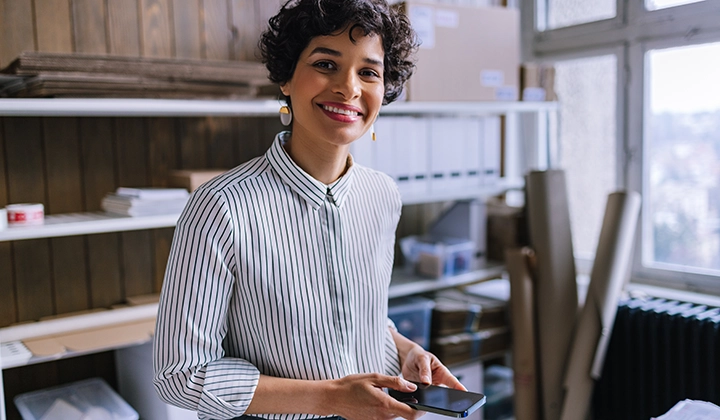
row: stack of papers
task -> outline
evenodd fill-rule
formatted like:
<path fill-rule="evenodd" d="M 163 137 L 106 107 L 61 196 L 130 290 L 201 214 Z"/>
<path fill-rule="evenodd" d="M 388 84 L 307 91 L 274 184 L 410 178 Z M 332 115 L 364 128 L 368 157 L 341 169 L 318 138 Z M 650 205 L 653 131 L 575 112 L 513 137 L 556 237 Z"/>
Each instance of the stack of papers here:
<path fill-rule="evenodd" d="M 101 203 L 101 208 L 107 212 L 127 216 L 146 216 L 166 214 L 177 214 L 181 212 L 187 202 L 189 195 L 188 190 L 181 188 L 139 188 L 119 187 L 115 193 L 110 193 L 105 196 Z"/>
<path fill-rule="evenodd" d="M 709 402 L 686 399 L 677 403 L 677 404 L 666 413 L 659 417 L 652 419 L 655 420 L 715 420 L 720 418 L 720 407 Z"/>

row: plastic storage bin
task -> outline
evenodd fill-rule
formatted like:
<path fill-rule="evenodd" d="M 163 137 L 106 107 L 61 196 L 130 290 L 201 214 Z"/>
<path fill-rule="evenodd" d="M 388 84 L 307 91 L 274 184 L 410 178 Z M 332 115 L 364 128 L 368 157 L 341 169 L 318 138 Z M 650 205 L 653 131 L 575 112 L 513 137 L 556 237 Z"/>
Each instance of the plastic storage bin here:
<path fill-rule="evenodd" d="M 389 301 L 388 314 L 389 318 L 394 322 L 396 327 L 401 334 L 428 350 L 430 343 L 430 333 L 432 310 L 434 306 L 434 301 L 426 298 L 418 297 L 411 297 L 397 298 Z"/>
<path fill-rule="evenodd" d="M 475 245 L 472 241 L 465 239 L 427 236 L 419 237 L 412 236 L 404 238 L 400 241 L 402 251 L 407 261 L 415 267 L 415 271 L 420 275 L 433 278 L 438 278 L 457 275 L 467 272 L 473 268 L 474 261 Z"/>
<path fill-rule="evenodd" d="M 138 413 L 131 407 L 103 380 L 98 377 L 59 386 L 17 395 L 14 400 L 23 420 L 138 420 Z"/>

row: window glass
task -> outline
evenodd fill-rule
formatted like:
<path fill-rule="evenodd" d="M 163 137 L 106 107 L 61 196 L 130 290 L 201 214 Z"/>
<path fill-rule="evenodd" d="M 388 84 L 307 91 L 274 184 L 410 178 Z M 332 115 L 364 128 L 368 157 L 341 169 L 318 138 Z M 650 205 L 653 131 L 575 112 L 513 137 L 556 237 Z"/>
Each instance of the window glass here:
<path fill-rule="evenodd" d="M 647 10 L 656 10 L 661 9 L 683 5 L 700 2 L 704 0 L 645 0 L 645 6 Z"/>
<path fill-rule="evenodd" d="M 560 107 L 559 120 L 558 167 L 566 171 L 566 175 L 575 257 L 590 258 L 594 256 L 608 194 L 617 188 L 616 172 L 616 123 L 617 61 L 614 55 L 596 57 L 556 62 L 556 90 Z"/>
<path fill-rule="evenodd" d="M 538 13 L 538 30 L 548 30 L 613 18 L 616 16 L 616 0 L 536 0 Z"/>
<path fill-rule="evenodd" d="M 645 204 L 643 214 L 643 266 L 713 274 L 720 274 L 720 85 L 717 71 L 720 67 L 720 43 L 695 46 L 649 51 L 646 56 L 648 70 L 646 115 L 644 141 L 644 176 Z"/>

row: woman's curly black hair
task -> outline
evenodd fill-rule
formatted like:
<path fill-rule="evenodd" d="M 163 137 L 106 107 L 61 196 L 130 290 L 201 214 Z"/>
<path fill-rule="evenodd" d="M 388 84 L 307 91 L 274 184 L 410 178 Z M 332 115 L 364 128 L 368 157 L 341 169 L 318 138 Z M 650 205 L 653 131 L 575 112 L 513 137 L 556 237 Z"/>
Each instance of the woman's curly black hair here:
<path fill-rule="evenodd" d="M 262 34 L 259 44 L 263 62 L 267 66 L 270 80 L 281 85 L 289 81 L 292 77 L 301 53 L 309 44 L 312 38 L 319 36 L 330 35 L 351 27 L 350 36 L 353 41 L 352 33 L 355 28 L 361 29 L 365 35 L 380 35 L 384 51 L 384 92 L 383 105 L 393 102 L 400 94 L 407 79 L 412 75 L 415 65 L 413 59 L 413 55 L 417 47 L 417 39 L 407 17 L 399 11 L 390 7 L 385 0 L 289 0 L 274 17 L 269 20 L 268 27 Z"/>

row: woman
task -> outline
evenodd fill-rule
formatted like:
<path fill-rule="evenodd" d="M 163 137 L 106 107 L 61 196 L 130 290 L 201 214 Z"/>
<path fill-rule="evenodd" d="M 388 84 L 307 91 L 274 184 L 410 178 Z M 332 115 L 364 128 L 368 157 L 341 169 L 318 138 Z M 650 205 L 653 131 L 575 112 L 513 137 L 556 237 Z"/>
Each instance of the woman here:
<path fill-rule="evenodd" d="M 177 226 L 161 296 L 155 343 L 155 385 L 162 400 L 198 412 L 200 419 L 265 418 L 301 419 L 335 416 L 350 419 L 418 418 L 420 413 L 388 396 L 382 388 L 411 392 L 416 386 L 401 378 L 465 389 L 435 357 L 398 333 L 387 318 L 388 289 L 393 261 L 394 237 L 401 210 L 400 194 L 390 178 L 353 162 L 348 146 L 371 128 L 383 103 L 394 101 L 413 69 L 410 56 L 416 46 L 407 19 L 389 7 L 383 0 L 291 0 L 272 20 L 260 43 L 271 80 L 279 84 L 288 104 L 282 119 L 291 124 L 291 131 L 280 133 L 264 156 L 256 158 L 196 189 Z"/>

